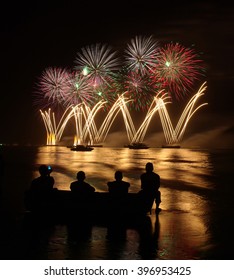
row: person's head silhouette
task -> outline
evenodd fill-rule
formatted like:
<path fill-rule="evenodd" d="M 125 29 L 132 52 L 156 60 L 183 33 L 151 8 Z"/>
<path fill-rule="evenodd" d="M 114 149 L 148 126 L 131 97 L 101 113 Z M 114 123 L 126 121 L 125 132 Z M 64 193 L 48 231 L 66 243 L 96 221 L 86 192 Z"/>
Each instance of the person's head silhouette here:
<path fill-rule="evenodd" d="M 153 164 L 150 162 L 148 162 L 145 167 L 147 173 L 148 172 L 152 172 L 154 168 L 153 169 Z"/>
<path fill-rule="evenodd" d="M 116 171 L 115 173 L 115 177 L 116 181 L 121 181 L 123 177 L 122 172 L 120 171 Z"/>
<path fill-rule="evenodd" d="M 85 174 L 85 172 L 84 171 L 80 171 L 77 173 L 77 177 L 78 181 L 84 181 L 86 177 Z"/>
<path fill-rule="evenodd" d="M 45 165 L 41 165 L 39 168 L 39 172 L 41 176 L 47 176 L 48 174 L 48 167 Z"/>

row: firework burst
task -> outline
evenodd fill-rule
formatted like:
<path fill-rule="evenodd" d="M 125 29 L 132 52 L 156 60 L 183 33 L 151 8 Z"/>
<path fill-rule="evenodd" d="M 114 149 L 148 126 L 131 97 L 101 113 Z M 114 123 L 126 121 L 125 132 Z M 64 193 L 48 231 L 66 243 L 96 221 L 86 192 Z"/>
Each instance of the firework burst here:
<path fill-rule="evenodd" d="M 106 102 L 103 107 L 104 108 L 110 108 L 116 100 L 116 90 L 114 86 L 115 86 L 114 82 L 111 78 L 107 83 L 99 85 L 100 86 L 93 87 L 94 94 L 97 101 L 106 101 Z"/>
<path fill-rule="evenodd" d="M 104 84 L 109 84 L 110 79 L 113 75 L 113 72 L 119 69 L 120 65 L 119 60 L 116 56 L 116 52 L 113 52 L 110 47 L 106 45 L 96 44 L 82 48 L 80 53 L 78 53 L 75 62 L 76 64 L 75 69 L 80 71 L 88 78 L 90 82 L 93 86 L 97 87 Z"/>
<path fill-rule="evenodd" d="M 195 81 L 199 79 L 199 77 L 203 75 L 203 70 L 202 61 L 193 49 L 183 47 L 183 46 L 178 43 L 170 43 L 160 50 L 160 54 L 158 58 L 158 62 L 155 74 L 155 81 L 160 84 L 162 88 L 166 88 L 172 95 L 175 94 L 176 98 L 179 99 L 193 89 Z"/>
<path fill-rule="evenodd" d="M 39 82 L 37 83 L 36 98 L 37 103 L 48 104 L 55 106 L 56 105 L 63 105 L 67 98 L 68 86 L 67 81 L 69 76 L 69 72 L 65 69 L 53 67 L 49 67 L 43 71 L 41 77 L 39 77 Z"/>
<path fill-rule="evenodd" d="M 95 103 L 95 99 L 94 90 L 90 83 L 89 82 L 86 76 L 85 77 L 82 73 L 76 72 L 72 72 L 69 77 L 67 81 L 68 86 L 69 88 L 65 104 L 68 106 L 72 105 L 76 105 L 80 103 L 84 103 L 87 105 L 92 105 Z"/>
<path fill-rule="evenodd" d="M 130 106 L 136 110 L 146 110 L 151 103 L 155 95 L 156 88 L 154 88 L 154 85 L 150 79 L 147 75 L 144 76 L 134 71 L 127 73 L 129 74 L 125 76 L 125 78 L 123 82 L 124 91 L 126 92 L 126 97 L 127 97 L 133 101 L 129 103 L 129 107 Z"/>
<path fill-rule="evenodd" d="M 169 93 L 171 97 L 175 96 L 178 100 L 195 88 L 195 83 L 204 73 L 204 69 L 202 61 L 193 49 L 186 48 L 178 43 L 174 44 L 170 43 L 159 49 L 158 42 L 152 37 L 137 36 L 131 40 L 124 52 L 123 60 L 116 56 L 116 52 L 106 45 L 98 44 L 85 47 L 77 54 L 75 70 L 71 72 L 61 68 L 48 68 L 43 72 L 37 85 L 38 86 L 35 101 L 38 105 L 42 103 L 44 107 L 54 107 L 58 105 L 62 107 L 84 103 L 91 107 L 101 100 L 105 100 L 105 107 L 110 107 L 115 101 L 118 96 L 124 93 L 131 100 L 128 104 L 132 109 L 141 110 L 147 109 L 150 105 L 156 93 L 162 90 Z"/>
<path fill-rule="evenodd" d="M 112 88 L 113 88 L 113 95 L 118 96 L 124 93 L 127 98 L 132 100 L 128 103 L 128 107 L 135 110 L 144 110 L 148 108 L 152 101 L 158 89 L 157 84 L 151 79 L 150 75 L 142 75 L 136 71 L 129 71 L 127 67 L 123 67 L 116 78 L 115 83 Z"/>
<path fill-rule="evenodd" d="M 157 58 L 159 53 L 159 49 L 158 44 L 153 38 L 152 36 L 148 37 L 137 36 L 133 39 L 132 39 L 130 44 L 128 44 L 125 53 L 126 64 L 129 70 L 133 70 L 140 73 L 142 75 L 148 74 L 152 72 L 155 68 L 157 64 Z"/>

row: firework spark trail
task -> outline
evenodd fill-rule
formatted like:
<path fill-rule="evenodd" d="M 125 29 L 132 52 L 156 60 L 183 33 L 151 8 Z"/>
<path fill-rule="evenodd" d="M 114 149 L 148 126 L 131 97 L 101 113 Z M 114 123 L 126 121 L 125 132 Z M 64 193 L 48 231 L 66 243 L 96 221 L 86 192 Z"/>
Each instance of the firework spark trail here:
<path fill-rule="evenodd" d="M 208 104 L 209 103 L 204 103 L 194 109 L 193 108 L 199 97 L 202 97 L 200 96 L 204 95 L 204 91 L 205 91 L 207 87 L 205 81 L 201 86 L 198 91 L 190 100 L 185 108 L 177 125 L 175 131 L 176 134 L 178 139 L 178 142 L 181 141 L 188 123 L 188 122 L 197 110 L 204 106 Z M 184 122 L 183 129 L 182 127 L 181 129 L 183 121 Z M 186 116 L 187 114 L 187 118 Z"/>
<path fill-rule="evenodd" d="M 98 136 L 98 131 L 95 123 L 94 118 L 97 113 L 103 106 L 106 102 L 107 101 L 100 101 L 91 109 L 84 103 L 79 104 L 73 107 L 72 106 L 73 114 L 73 115 L 75 119 L 75 127 L 76 133 L 74 139 L 74 145 L 76 145 L 82 143 L 86 143 L 88 142 L 92 143 L 94 142 L 94 138 Z M 89 137 L 89 141 L 88 140 Z"/>
<path fill-rule="evenodd" d="M 196 111 L 207 104 L 208 103 L 204 103 L 195 108 L 194 107 L 199 97 L 200 97 L 205 94 L 204 93 L 205 89 L 206 91 L 207 86 L 205 86 L 206 82 L 201 85 L 201 86 L 198 91 L 190 100 L 183 111 L 175 129 L 174 131 L 174 129 L 170 118 L 165 105 L 161 106 L 161 110 L 159 112 L 160 117 L 167 145 L 168 144 L 176 144 L 180 142 L 181 141 L 189 121 Z"/>
<path fill-rule="evenodd" d="M 76 138 L 80 140 L 80 142 L 85 142 L 87 138 L 87 134 L 89 134 L 90 142 L 93 143 L 99 143 L 100 141 L 104 141 L 116 117 L 121 109 L 126 127 L 127 133 L 130 139 L 132 138 L 135 132 L 135 128 L 132 121 L 131 117 L 126 105 L 131 100 L 125 100 L 123 93 L 117 100 L 107 115 L 102 124 L 99 130 L 97 130 L 95 122 L 95 116 L 99 110 L 103 106 L 106 101 L 100 101 L 92 110 L 87 106 L 85 106 L 85 111 L 82 111 L 82 114 L 85 118 L 85 124 L 79 133 L 79 137 L 77 134 Z M 79 117 L 81 116 L 81 113 L 77 114 L 76 112 L 76 116 Z M 78 123 L 80 120 L 75 121 Z"/>
<path fill-rule="evenodd" d="M 152 102 L 144 120 L 134 136 L 131 142 L 143 142 L 145 135 L 151 120 L 154 114 L 161 108 L 161 103 L 157 101 L 159 100 L 166 100 L 169 98 L 167 94 L 162 94 L 164 90 L 160 90 Z M 162 95 L 161 99 L 157 96 Z M 163 104 L 167 104 L 169 102 L 167 101 Z"/>
<path fill-rule="evenodd" d="M 181 141 L 189 121 L 196 111 L 208 103 L 204 103 L 195 108 L 194 107 L 199 97 L 201 97 L 206 89 L 205 83 L 204 82 L 197 92 L 190 100 L 183 111 L 175 129 L 173 127 L 170 117 L 166 108 L 166 104 L 169 103 L 167 94 L 162 94 L 162 91 L 159 92 L 152 102 L 145 118 L 138 130 L 136 131 L 135 127 L 130 114 L 127 108 L 126 104 L 131 101 L 125 99 L 123 94 L 118 98 L 105 118 L 99 130 L 97 128 L 95 122 L 95 117 L 98 111 L 102 108 L 106 101 L 100 101 L 94 106 L 92 110 L 84 103 L 68 107 L 62 116 L 57 126 L 54 114 L 53 113 L 51 118 L 51 110 L 46 111 L 41 113 L 46 128 L 47 136 L 47 145 L 55 145 L 60 140 L 64 130 L 69 120 L 74 116 L 76 127 L 76 139 L 82 143 L 86 142 L 88 137 L 92 143 L 99 143 L 104 141 L 117 115 L 121 110 L 123 117 L 128 137 L 130 143 L 135 142 L 143 142 L 147 130 L 153 116 L 158 110 L 161 121 L 167 145 L 168 144 L 175 144 Z M 84 126 L 83 123 L 83 118 L 84 120 Z"/>
<path fill-rule="evenodd" d="M 98 132 L 98 134 L 96 138 L 95 139 L 96 142 L 102 142 L 105 140 L 110 128 L 119 112 L 121 109 L 122 99 L 123 97 L 121 96 L 123 95 L 119 96 L 115 103 L 112 106 L 110 110 L 104 120 Z"/>
<path fill-rule="evenodd" d="M 54 145 L 56 141 L 54 136 L 55 134 L 53 128 L 53 124 L 52 126 L 50 111 L 51 111 L 49 108 L 48 112 L 43 113 L 41 110 L 40 110 L 43 121 L 46 129 L 47 141 L 46 140 L 47 145 Z"/>
<path fill-rule="evenodd" d="M 42 112 L 42 110 L 40 110 L 46 129 L 47 135 L 47 145 L 56 145 L 58 141 L 60 141 L 61 138 L 68 121 L 73 115 L 73 111 L 67 112 L 72 108 L 70 107 L 68 107 L 63 114 L 57 126 L 54 113 L 52 113 L 52 119 L 51 116 L 51 109 L 47 110 L 49 111 Z"/>
<path fill-rule="evenodd" d="M 131 142 L 133 138 L 136 133 L 135 127 L 130 114 L 128 109 L 126 105 L 129 101 L 130 102 L 133 100 L 129 100 L 126 102 L 124 98 L 122 96 L 122 104 L 120 105 L 124 121 L 128 138 L 130 143 L 132 143 Z"/>
<path fill-rule="evenodd" d="M 161 101 L 161 106 L 159 112 L 159 114 L 161 121 L 164 133 L 164 134 L 166 141 L 167 144 L 171 144 L 179 142 L 177 140 L 177 138 L 174 129 L 164 103 L 162 102 Z"/>
<path fill-rule="evenodd" d="M 87 116 L 85 124 L 83 128 L 83 136 L 85 141 L 87 141 L 87 135 L 89 135 L 90 141 L 92 143 L 94 143 L 96 137 L 99 137 L 99 133 L 95 123 L 95 117 L 99 110 L 103 107 L 106 102 L 107 101 L 99 101 L 92 109 L 92 110 L 87 106 L 85 106 L 86 110 L 86 116 Z"/>
<path fill-rule="evenodd" d="M 76 132 L 74 141 L 74 145 L 76 145 L 82 143 L 83 143 L 83 132 L 82 134 L 83 126 L 83 118 L 84 112 L 83 107 L 83 103 L 81 104 L 79 104 L 73 107 L 72 107 L 74 119 L 75 121 L 75 128 Z"/>

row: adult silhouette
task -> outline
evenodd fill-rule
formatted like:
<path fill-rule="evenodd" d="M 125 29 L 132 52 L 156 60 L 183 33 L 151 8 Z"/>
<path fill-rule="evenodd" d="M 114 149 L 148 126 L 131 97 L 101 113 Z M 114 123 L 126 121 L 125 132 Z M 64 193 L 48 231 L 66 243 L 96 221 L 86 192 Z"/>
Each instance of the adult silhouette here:
<path fill-rule="evenodd" d="M 49 206 L 55 190 L 57 190 L 57 189 L 53 187 L 55 182 L 53 177 L 49 175 L 53 172 L 51 167 L 43 164 L 39 168 L 39 170 L 40 176 L 36 178 L 31 181 L 30 189 L 25 192 L 25 205 L 28 210 L 35 210 L 43 208 L 43 209 L 47 209 Z"/>
<path fill-rule="evenodd" d="M 54 182 L 55 182 L 53 177 L 51 176 L 50 175 L 52 171 L 52 168 L 49 166 L 43 164 L 43 165 L 40 166 L 39 169 L 40 176 L 32 180 L 30 189 L 35 191 L 46 192 L 53 190 Z"/>
<path fill-rule="evenodd" d="M 95 196 L 96 198 L 95 192 L 95 188 L 85 181 L 86 177 L 86 175 L 84 171 L 79 171 L 76 176 L 77 180 L 70 183 L 71 196 L 72 200 L 70 202 L 72 203 L 69 206 L 71 210 L 74 209 L 72 210 L 74 211 L 70 211 L 70 223 L 73 219 L 73 224 L 77 219 L 77 215 L 79 215 L 79 219 L 85 219 L 91 216 L 89 215 L 95 211 L 96 203 Z"/>
<path fill-rule="evenodd" d="M 115 181 L 112 181 L 107 183 L 108 187 L 108 190 L 110 194 L 114 197 L 124 197 L 128 194 L 129 186 L 130 188 L 130 183 L 122 180 L 123 179 L 123 175 L 121 171 L 116 171 L 115 174 Z"/>
<path fill-rule="evenodd" d="M 161 202 L 161 194 L 159 190 L 160 186 L 160 176 L 152 170 L 154 170 L 154 168 L 153 163 L 149 162 L 147 162 L 145 168 L 146 172 L 144 173 L 140 176 L 141 184 L 141 188 L 143 196 L 146 200 L 155 199 L 156 207 L 156 213 L 157 213 L 161 210 L 159 207 L 159 206 Z"/>
<path fill-rule="evenodd" d="M 79 171 L 76 177 L 78 179 L 70 184 L 70 188 L 72 192 L 73 193 L 81 195 L 89 195 L 95 192 L 95 188 L 88 183 L 86 181 L 85 183 L 86 175 L 84 171 Z"/>

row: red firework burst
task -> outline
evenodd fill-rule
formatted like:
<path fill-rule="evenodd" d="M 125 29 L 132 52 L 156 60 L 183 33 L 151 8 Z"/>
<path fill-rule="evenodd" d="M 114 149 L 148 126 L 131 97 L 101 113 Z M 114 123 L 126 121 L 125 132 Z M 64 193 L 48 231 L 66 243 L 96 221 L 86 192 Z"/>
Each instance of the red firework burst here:
<path fill-rule="evenodd" d="M 171 95 L 175 95 L 176 98 L 179 99 L 185 95 L 191 90 L 193 89 L 194 84 L 204 73 L 203 61 L 200 59 L 198 54 L 192 49 L 186 48 L 178 43 L 171 43 L 160 49 L 160 53 L 158 57 L 158 63 L 155 74 L 156 74 L 154 78 L 157 83 L 161 84 L 161 88 L 165 88 Z"/>

